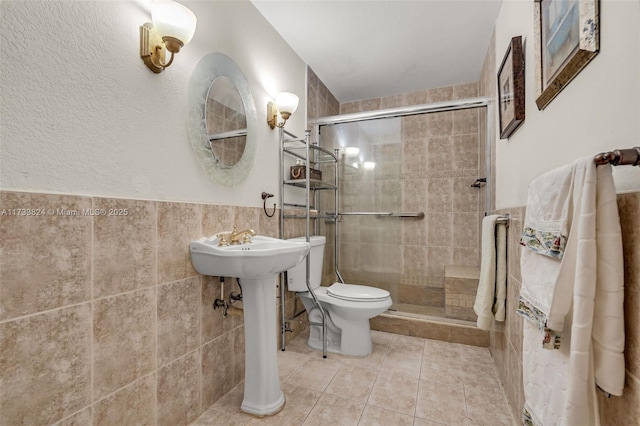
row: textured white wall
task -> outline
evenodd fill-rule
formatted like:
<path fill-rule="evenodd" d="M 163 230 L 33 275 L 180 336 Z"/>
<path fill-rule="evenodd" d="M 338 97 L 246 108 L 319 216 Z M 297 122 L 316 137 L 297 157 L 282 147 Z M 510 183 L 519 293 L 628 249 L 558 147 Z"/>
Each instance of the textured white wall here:
<path fill-rule="evenodd" d="M 496 151 L 497 160 L 496 201 L 497 209 L 525 205 L 528 185 L 536 176 L 584 156 L 591 156 L 599 152 L 640 145 L 640 3 L 636 0 L 600 0 L 601 31 L 600 36 L 600 52 L 562 92 L 542 111 L 538 111 L 535 102 L 535 64 L 533 30 L 533 1 L 505 0 L 496 24 L 496 70 L 499 68 L 511 37 L 521 35 L 525 36 L 526 118 L 521 127 L 507 140 L 498 140 Z M 614 167 L 614 176 L 618 192 L 640 191 L 640 167 Z"/>
<path fill-rule="evenodd" d="M 0 2 L 2 35 L 0 57 L 2 72 L 0 76 L 1 110 L 0 189 L 131 198 L 224 203 L 252 206 L 261 206 L 260 191 L 278 193 L 278 134 L 266 125 L 266 104 L 278 91 L 291 91 L 301 95 L 300 108 L 287 124 L 287 129 L 302 134 L 306 124 L 306 66 L 248 1 L 183 1 L 199 18 L 194 39 L 177 56 L 171 67 L 157 75 L 148 70 L 139 56 L 139 26 L 150 21 L 150 1 L 4 1 Z M 191 149 L 186 124 L 186 91 L 191 72 L 202 56 L 215 51 L 228 55 L 236 62 L 249 81 L 258 113 L 259 145 L 253 170 L 245 182 L 234 188 L 225 188 L 211 181 L 201 168 Z"/>

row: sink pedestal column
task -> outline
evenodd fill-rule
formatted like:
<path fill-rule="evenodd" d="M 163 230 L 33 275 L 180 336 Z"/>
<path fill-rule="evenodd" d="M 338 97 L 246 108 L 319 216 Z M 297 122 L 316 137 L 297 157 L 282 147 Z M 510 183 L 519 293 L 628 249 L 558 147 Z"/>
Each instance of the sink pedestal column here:
<path fill-rule="evenodd" d="M 242 411 L 258 416 L 266 416 L 278 413 L 284 407 L 285 399 L 280 387 L 277 359 L 277 348 L 276 293 L 275 276 L 267 278 L 259 279 L 241 279 L 243 299 L 245 343 L 245 380 L 244 397 L 241 407 Z"/>

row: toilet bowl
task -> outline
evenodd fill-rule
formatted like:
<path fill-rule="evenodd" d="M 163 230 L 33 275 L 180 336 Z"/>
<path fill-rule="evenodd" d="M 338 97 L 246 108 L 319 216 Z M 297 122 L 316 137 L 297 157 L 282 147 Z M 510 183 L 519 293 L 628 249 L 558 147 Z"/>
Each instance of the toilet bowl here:
<path fill-rule="evenodd" d="M 320 287 L 322 272 L 324 248 L 326 240 L 325 236 L 314 236 L 309 238 L 311 247 L 309 254 L 310 266 L 309 279 L 310 287 L 326 313 L 327 337 L 327 350 L 331 352 L 355 356 L 365 356 L 371 353 L 372 347 L 369 319 L 375 317 L 388 309 L 393 304 L 389 292 L 375 287 L 339 283 L 335 283 L 328 287 Z M 310 323 L 322 323 L 322 314 L 315 304 L 306 283 L 306 261 L 288 271 L 288 290 L 297 292 L 307 310 Z M 309 346 L 319 350 L 323 350 L 322 333 L 322 325 L 310 325 Z M 298 241 L 306 241 L 305 237 L 298 237 L 291 240 Z"/>

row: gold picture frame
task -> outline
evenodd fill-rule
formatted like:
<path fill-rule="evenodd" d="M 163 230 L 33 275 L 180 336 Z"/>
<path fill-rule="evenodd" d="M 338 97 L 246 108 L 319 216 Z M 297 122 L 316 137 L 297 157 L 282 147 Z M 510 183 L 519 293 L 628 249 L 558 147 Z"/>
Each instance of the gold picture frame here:
<path fill-rule="evenodd" d="M 576 76 L 597 54 L 599 50 L 599 7 L 598 0 L 534 0 L 535 4 L 534 13 L 534 31 L 536 62 L 537 97 L 536 104 L 539 110 L 544 109 Z"/>
<path fill-rule="evenodd" d="M 525 118 L 525 80 L 524 59 L 522 37 L 518 36 L 512 38 L 497 75 L 498 103 L 500 139 L 507 139 L 521 125 Z"/>

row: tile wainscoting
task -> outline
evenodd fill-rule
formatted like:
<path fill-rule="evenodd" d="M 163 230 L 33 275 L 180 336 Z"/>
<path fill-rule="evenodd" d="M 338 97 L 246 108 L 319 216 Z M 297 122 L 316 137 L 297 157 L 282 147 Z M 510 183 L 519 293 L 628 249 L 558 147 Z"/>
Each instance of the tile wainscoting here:
<path fill-rule="evenodd" d="M 188 247 L 191 240 L 237 226 L 254 228 L 261 235 L 278 236 L 278 214 L 271 219 L 263 215 L 262 208 L 2 191 L 0 199 L 0 424 L 121 424 L 125 423 L 171 425 L 187 424 L 244 379 L 244 333 L 242 316 L 233 315 L 223 318 L 221 310 L 212 310 L 212 301 L 219 296 L 220 286 L 217 278 L 200 276 L 192 269 Z M 239 291 L 233 280 L 225 280 L 225 294 Z"/>

